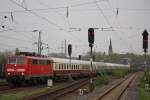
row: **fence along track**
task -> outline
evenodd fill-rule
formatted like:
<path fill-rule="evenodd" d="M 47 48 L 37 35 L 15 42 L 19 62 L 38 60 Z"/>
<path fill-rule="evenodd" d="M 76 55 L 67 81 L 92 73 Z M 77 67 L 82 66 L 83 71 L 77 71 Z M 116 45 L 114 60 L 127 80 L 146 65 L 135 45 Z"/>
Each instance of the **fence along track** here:
<path fill-rule="evenodd" d="M 135 78 L 136 76 L 136 74 L 133 74 L 133 75 L 126 79 L 122 81 L 115 85 L 114 85 L 110 88 L 105 91 L 99 96 L 97 100 L 120 100 L 121 97 L 126 90 Z"/>

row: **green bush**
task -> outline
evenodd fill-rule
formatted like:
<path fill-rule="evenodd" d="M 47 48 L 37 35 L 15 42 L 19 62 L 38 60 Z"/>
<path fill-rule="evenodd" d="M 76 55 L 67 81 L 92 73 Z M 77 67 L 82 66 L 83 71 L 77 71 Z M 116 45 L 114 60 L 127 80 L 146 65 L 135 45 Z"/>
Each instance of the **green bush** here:
<path fill-rule="evenodd" d="M 109 83 L 109 80 L 107 74 L 103 73 L 101 73 L 99 77 L 98 75 L 98 78 L 95 83 L 96 87 L 97 86 L 105 85 Z"/>
<path fill-rule="evenodd" d="M 116 69 L 112 71 L 112 74 L 115 76 L 120 77 L 124 77 L 126 74 L 127 76 L 128 70 L 120 69 Z"/>
<path fill-rule="evenodd" d="M 144 87 L 144 86 L 146 83 L 150 84 L 150 71 L 149 71 L 147 72 L 146 72 L 144 76 L 140 79 L 140 86 L 143 87 Z"/>
<path fill-rule="evenodd" d="M 140 100 L 150 100 L 150 90 L 148 93 L 145 89 L 145 84 L 150 84 L 150 71 L 146 72 L 144 76 L 140 79 L 139 90 L 139 92 Z"/>

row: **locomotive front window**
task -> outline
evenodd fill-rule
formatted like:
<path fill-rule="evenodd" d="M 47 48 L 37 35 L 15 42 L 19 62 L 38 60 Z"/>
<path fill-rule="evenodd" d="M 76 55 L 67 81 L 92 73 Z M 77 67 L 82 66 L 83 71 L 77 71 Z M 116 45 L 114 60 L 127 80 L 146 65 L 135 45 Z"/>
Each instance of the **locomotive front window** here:
<path fill-rule="evenodd" d="M 22 57 L 10 57 L 8 61 L 9 64 L 24 64 L 25 63 L 25 59 Z"/>
<path fill-rule="evenodd" d="M 18 57 L 17 60 L 17 64 L 25 64 L 25 59 L 21 57 Z"/>
<path fill-rule="evenodd" d="M 8 61 L 9 64 L 16 64 L 16 62 L 17 62 L 15 57 L 10 57 Z"/>

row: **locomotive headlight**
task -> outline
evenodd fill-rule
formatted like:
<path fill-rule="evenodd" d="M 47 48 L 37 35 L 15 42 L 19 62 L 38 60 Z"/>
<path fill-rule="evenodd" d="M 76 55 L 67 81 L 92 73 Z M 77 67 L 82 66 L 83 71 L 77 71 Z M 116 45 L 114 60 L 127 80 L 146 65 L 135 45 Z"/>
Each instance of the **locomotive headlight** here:
<path fill-rule="evenodd" d="M 10 73 L 7 74 L 10 75 Z"/>
<path fill-rule="evenodd" d="M 22 75 L 24 75 L 23 71 L 21 74 Z"/>

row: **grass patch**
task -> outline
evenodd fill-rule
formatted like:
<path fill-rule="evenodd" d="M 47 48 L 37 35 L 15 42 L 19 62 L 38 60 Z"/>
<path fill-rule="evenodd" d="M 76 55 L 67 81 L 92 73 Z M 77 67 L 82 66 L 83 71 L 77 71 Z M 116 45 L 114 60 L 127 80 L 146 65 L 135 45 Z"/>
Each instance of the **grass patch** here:
<path fill-rule="evenodd" d="M 1 94 L 0 96 L 0 100 L 14 100 L 23 98 L 24 96 L 28 96 L 42 92 L 44 92 L 48 90 L 45 86 L 44 88 L 38 88 L 30 90 L 26 90 L 22 91 L 9 93 L 5 94 Z"/>
<path fill-rule="evenodd" d="M 6 83 L 6 80 L 4 79 L 0 79 L 0 83 Z"/>
<path fill-rule="evenodd" d="M 95 83 L 96 86 L 107 85 L 109 82 L 108 75 L 105 73 L 101 73 L 99 77 L 98 75 L 98 78 Z"/>
<path fill-rule="evenodd" d="M 124 77 L 126 74 L 127 76 L 128 70 L 120 69 L 116 69 L 112 71 L 112 75 L 113 75 L 117 77 Z"/>
<path fill-rule="evenodd" d="M 147 72 L 146 72 L 144 76 L 140 79 L 139 90 L 139 92 L 140 100 L 150 100 L 150 71 L 149 71 Z M 148 93 L 145 89 L 145 84 L 149 84 L 149 90 Z"/>
<path fill-rule="evenodd" d="M 138 100 L 150 100 L 150 92 L 146 92 L 144 88 L 142 87 L 140 87 L 139 90 L 140 99 Z"/>

